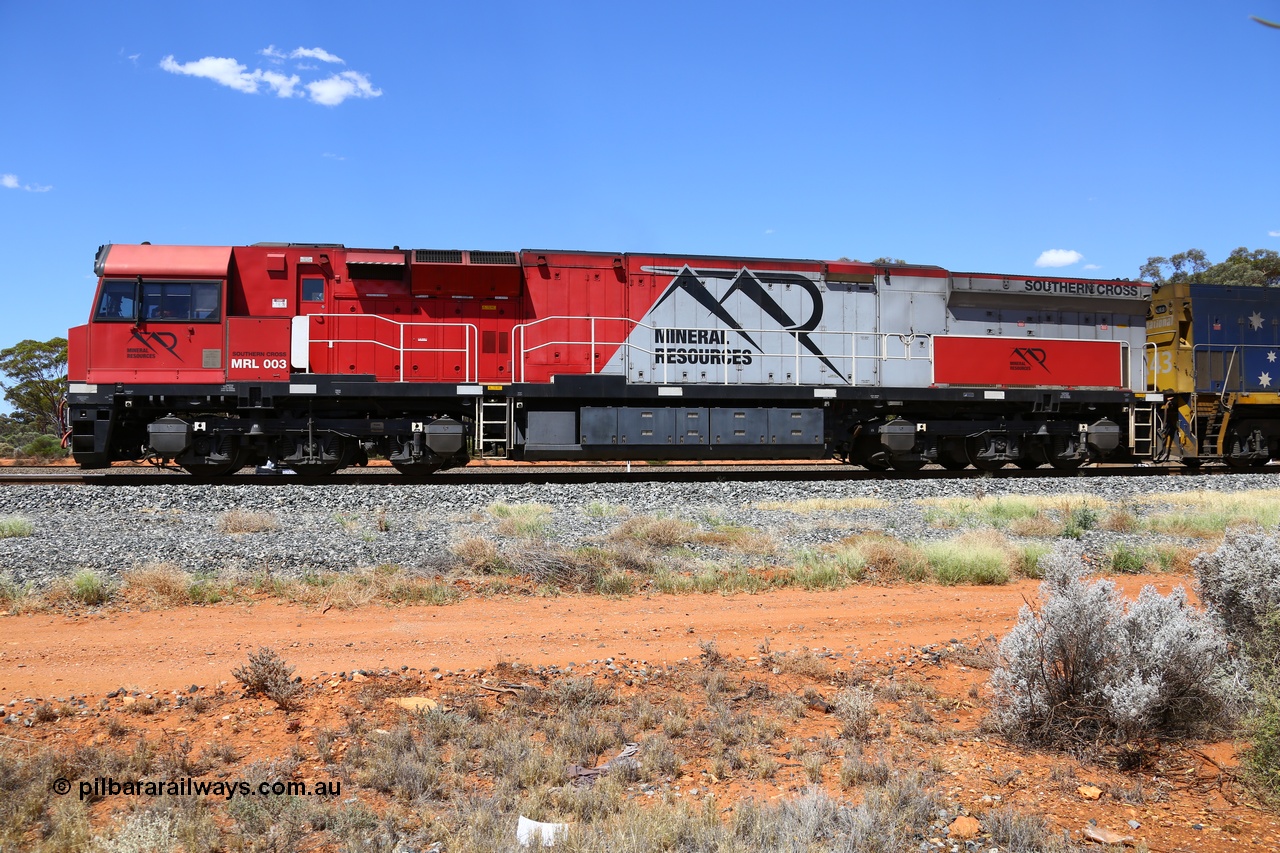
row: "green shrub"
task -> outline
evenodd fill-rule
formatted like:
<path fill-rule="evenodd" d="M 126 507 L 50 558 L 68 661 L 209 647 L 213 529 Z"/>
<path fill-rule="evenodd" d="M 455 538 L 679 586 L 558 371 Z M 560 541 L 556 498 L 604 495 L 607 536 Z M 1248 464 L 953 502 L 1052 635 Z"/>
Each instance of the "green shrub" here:
<path fill-rule="evenodd" d="M 1067 517 L 1063 532 L 1064 536 L 1077 539 L 1081 538 L 1084 532 L 1094 529 L 1098 525 L 1099 517 L 1097 511 L 1084 503 L 1070 508 L 1067 513 Z"/>
<path fill-rule="evenodd" d="M 65 458 L 67 454 L 66 449 L 62 447 L 60 439 L 50 435 L 40 435 L 21 447 L 15 456 L 20 456 L 40 462 L 52 461 Z"/>

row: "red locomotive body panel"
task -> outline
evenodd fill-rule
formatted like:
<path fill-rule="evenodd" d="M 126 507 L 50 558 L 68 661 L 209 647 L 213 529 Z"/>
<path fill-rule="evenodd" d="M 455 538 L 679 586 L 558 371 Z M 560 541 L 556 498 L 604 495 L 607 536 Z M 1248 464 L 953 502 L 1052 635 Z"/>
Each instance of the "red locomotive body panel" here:
<path fill-rule="evenodd" d="M 227 321 L 228 381 L 288 381 L 290 377 L 290 320 L 286 318 L 229 317 Z"/>
<path fill-rule="evenodd" d="M 523 363 L 517 366 L 517 380 L 530 382 L 547 382 L 556 374 L 589 374 L 599 372 L 626 338 L 632 324 L 627 322 L 625 272 L 622 256 L 612 254 L 526 251 L 521 255 L 525 279 L 524 323 L 515 333 L 515 352 L 523 354 Z"/>
<path fill-rule="evenodd" d="M 939 385 L 988 386 L 1080 387 L 1123 388 L 1123 351 L 1120 341 L 1098 341 L 938 336 L 934 338 L 934 382 Z"/>

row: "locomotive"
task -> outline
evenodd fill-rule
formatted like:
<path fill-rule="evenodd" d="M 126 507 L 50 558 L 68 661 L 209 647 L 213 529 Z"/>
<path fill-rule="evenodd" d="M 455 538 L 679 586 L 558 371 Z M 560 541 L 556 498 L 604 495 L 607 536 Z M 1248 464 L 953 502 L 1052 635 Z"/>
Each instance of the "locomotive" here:
<path fill-rule="evenodd" d="M 484 455 L 530 460 L 840 459 L 876 470 L 914 471 L 932 462 L 950 469 L 1051 466 L 1069 471 L 1091 458 L 1137 453 L 1204 457 L 1197 437 L 1227 421 L 1169 431 L 1170 418 L 1201 403 L 1159 391 L 1164 345 L 1146 340 L 1152 289 L 1147 282 L 953 272 L 929 265 L 542 250 L 504 251 L 356 249 L 337 244 L 260 243 L 247 246 L 166 246 L 145 244 L 100 246 L 94 266 L 98 284 L 89 321 L 69 330 L 68 445 L 82 468 L 102 468 L 118 460 L 148 459 L 212 478 L 258 463 L 321 476 L 380 455 L 406 474 L 427 474 Z M 1264 424 L 1246 434 L 1237 417 L 1216 453 L 1230 457 L 1241 440 L 1252 455 L 1267 452 Z"/>
<path fill-rule="evenodd" d="M 1213 459 L 1238 468 L 1261 467 L 1280 455 L 1280 295 L 1266 288 L 1180 282 L 1159 288 L 1154 294 L 1148 325 L 1148 349 L 1154 384 L 1163 403 L 1154 412 L 1155 437 L 1153 455 L 1156 461 L 1177 460 L 1192 468 Z"/>

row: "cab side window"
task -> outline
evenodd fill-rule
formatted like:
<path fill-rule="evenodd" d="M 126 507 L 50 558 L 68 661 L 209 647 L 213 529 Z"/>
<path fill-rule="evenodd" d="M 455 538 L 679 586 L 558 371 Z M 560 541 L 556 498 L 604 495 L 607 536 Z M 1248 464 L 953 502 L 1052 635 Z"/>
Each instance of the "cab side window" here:
<path fill-rule="evenodd" d="M 325 283 L 325 279 L 320 277 L 304 277 L 302 280 L 302 301 L 312 303 L 322 303 L 325 299 L 324 287 Z"/>
<path fill-rule="evenodd" d="M 177 281 L 143 281 L 141 297 L 141 319 L 161 322 L 170 321 L 176 322 L 217 321 L 220 317 L 221 282 Z"/>

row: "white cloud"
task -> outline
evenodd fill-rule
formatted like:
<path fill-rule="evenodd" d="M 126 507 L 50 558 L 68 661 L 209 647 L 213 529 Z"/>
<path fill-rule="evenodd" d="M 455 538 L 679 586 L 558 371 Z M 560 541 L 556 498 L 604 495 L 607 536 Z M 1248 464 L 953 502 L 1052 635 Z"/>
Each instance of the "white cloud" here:
<path fill-rule="evenodd" d="M 48 185 L 32 184 L 24 184 L 19 180 L 18 176 L 10 173 L 0 174 L 0 187 L 8 189 L 19 189 L 24 191 L 41 193 L 50 191 L 54 188 Z"/>
<path fill-rule="evenodd" d="M 1035 262 L 1035 267 L 1065 267 L 1079 262 L 1085 257 L 1075 250 L 1052 249 L 1042 252 Z"/>
<path fill-rule="evenodd" d="M 1087 264 L 1083 266 L 1083 270 L 1091 271 L 1095 271 L 1101 269 L 1101 266 L 1096 264 Z"/>
<path fill-rule="evenodd" d="M 343 156 L 330 152 L 323 152 L 322 157 L 339 161 L 344 161 L 346 158 Z"/>
<path fill-rule="evenodd" d="M 345 64 L 344 60 L 319 47 L 313 48 L 304 48 L 300 47 L 290 52 L 290 58 L 310 58 L 329 63 L 341 64 Z"/>
<path fill-rule="evenodd" d="M 1268 232 L 1269 236 L 1274 237 L 1280 237 L 1280 231 L 1274 230 Z"/>
<path fill-rule="evenodd" d="M 305 84 L 312 101 L 325 106 L 336 106 L 348 98 L 371 98 L 380 96 L 382 91 L 374 88 L 366 76 L 356 71 L 345 71 L 325 79 Z"/>
<path fill-rule="evenodd" d="M 207 57 L 182 64 L 177 63 L 171 54 L 161 59 L 160 68 L 171 73 L 209 79 L 217 83 L 242 92 L 252 94 L 258 91 L 262 71 L 247 73 L 247 67 L 233 58 Z"/>
<path fill-rule="evenodd" d="M 288 77 L 273 71 L 256 71 L 262 80 L 275 91 L 278 97 L 285 98 L 292 97 L 295 93 L 295 89 L 300 82 L 300 77 L 295 74 Z"/>
<path fill-rule="evenodd" d="M 257 69 L 251 71 L 236 59 L 227 57 L 206 57 L 186 63 L 179 63 L 170 55 L 161 59 L 160 68 L 171 73 L 208 79 L 222 85 L 247 94 L 256 94 L 264 88 L 275 93 L 279 98 L 306 97 L 314 103 L 334 107 L 349 98 L 372 98 L 381 96 L 381 90 L 374 88 L 366 74 L 354 71 L 344 71 L 326 78 L 304 83 L 298 74 L 285 75 L 277 71 Z M 287 55 L 270 45 L 259 52 L 277 64 L 285 58 L 307 57 L 329 62 L 345 64 L 342 59 L 320 48 L 298 48 Z M 315 66 L 300 65 L 299 70 L 314 69 Z"/>

